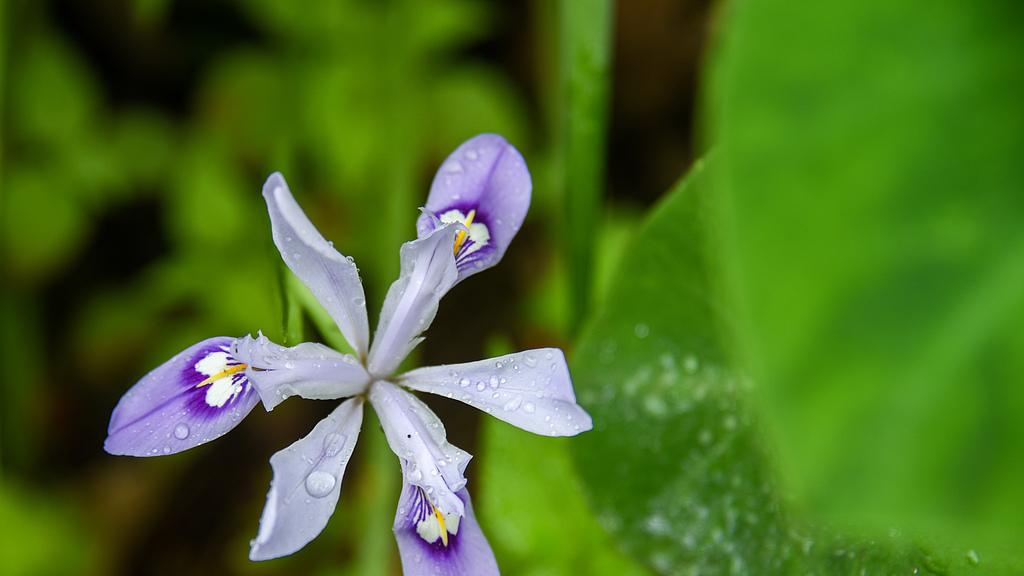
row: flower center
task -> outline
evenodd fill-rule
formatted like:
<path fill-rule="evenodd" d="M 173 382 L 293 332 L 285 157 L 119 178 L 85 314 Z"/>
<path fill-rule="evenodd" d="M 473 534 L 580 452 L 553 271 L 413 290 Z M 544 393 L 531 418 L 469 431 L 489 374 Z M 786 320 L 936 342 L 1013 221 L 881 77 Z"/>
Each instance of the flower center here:
<path fill-rule="evenodd" d="M 222 378 L 244 371 L 247 367 L 247 365 L 242 363 L 232 366 L 230 366 L 210 375 L 199 383 L 195 385 L 195 388 L 199 388 L 210 384 Z"/>
<path fill-rule="evenodd" d="M 449 546 L 450 536 L 457 535 L 461 518 L 456 515 L 446 515 L 438 508 L 432 504 L 422 489 L 418 487 L 413 487 L 416 492 L 415 500 L 412 506 L 411 517 L 418 535 L 429 544 L 435 544 L 439 539 L 443 547 Z"/>
<path fill-rule="evenodd" d="M 463 224 L 467 229 L 456 233 L 453 249 L 457 262 L 461 262 L 468 256 L 488 245 L 490 238 L 490 231 L 486 224 L 476 221 L 477 212 L 472 208 L 467 214 L 457 209 L 451 209 L 440 215 L 439 220 L 444 224 L 458 223 Z"/>
<path fill-rule="evenodd" d="M 213 408 L 223 408 L 228 402 L 232 401 L 249 386 L 245 374 L 248 364 L 239 362 L 230 355 L 226 349 L 219 350 L 208 353 L 195 363 L 194 370 L 203 376 L 202 380 L 192 385 L 193 390 L 206 389 L 201 394 L 206 405 Z"/>
<path fill-rule="evenodd" d="M 454 244 L 453 251 L 455 255 L 458 255 L 459 251 L 463 244 L 467 236 L 467 231 L 459 231 L 456 237 Z M 475 209 L 470 211 L 463 222 L 467 229 L 471 226 L 476 213 Z"/>

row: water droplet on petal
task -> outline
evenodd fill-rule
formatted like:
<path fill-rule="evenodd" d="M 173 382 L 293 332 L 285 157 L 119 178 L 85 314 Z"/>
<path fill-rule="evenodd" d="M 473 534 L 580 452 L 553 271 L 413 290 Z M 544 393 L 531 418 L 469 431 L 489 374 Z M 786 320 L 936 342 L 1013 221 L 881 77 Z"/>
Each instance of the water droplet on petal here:
<path fill-rule="evenodd" d="M 531 402 L 526 402 L 523 406 L 523 410 L 527 413 L 531 413 L 531 414 L 535 412 L 535 405 Z"/>
<path fill-rule="evenodd" d="M 306 491 L 312 496 L 318 498 L 323 498 L 332 492 L 337 482 L 336 476 L 323 471 L 317 470 L 312 472 L 306 477 L 305 484 Z"/>
<path fill-rule="evenodd" d="M 485 390 L 486 386 L 485 382 L 481 381 L 478 381 L 476 387 L 478 391 L 481 391 Z"/>
<path fill-rule="evenodd" d="M 188 425 L 184 423 L 178 423 L 174 429 L 173 433 L 175 437 L 180 440 L 184 440 L 189 436 L 190 432 Z"/>
<path fill-rule="evenodd" d="M 461 387 L 465 388 L 469 386 L 471 381 L 467 378 L 462 378 L 459 383 Z"/>
<path fill-rule="evenodd" d="M 522 402 L 522 396 L 515 396 L 506 403 L 502 408 L 506 411 L 513 411 L 517 410 L 520 406 Z"/>
<path fill-rule="evenodd" d="M 325 456 L 330 457 L 336 456 L 341 450 L 344 444 L 345 436 L 339 433 L 330 433 L 325 437 L 323 446 Z"/>

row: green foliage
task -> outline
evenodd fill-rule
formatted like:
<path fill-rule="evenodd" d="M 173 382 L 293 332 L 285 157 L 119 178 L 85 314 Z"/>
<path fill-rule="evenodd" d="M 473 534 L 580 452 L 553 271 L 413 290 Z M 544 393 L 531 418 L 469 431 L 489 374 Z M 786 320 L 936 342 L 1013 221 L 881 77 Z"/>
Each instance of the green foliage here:
<path fill-rule="evenodd" d="M 1020 557 L 1024 524 L 1024 465 L 1018 441 L 1024 434 L 1024 232 L 1024 175 L 1020 163 L 1024 142 L 1024 38 L 1019 31 L 1024 15 L 1019 2 L 898 1 L 875 0 L 838 4 L 765 0 L 736 3 L 710 95 L 712 136 L 721 146 L 721 215 L 727 231 L 723 253 L 742 312 L 741 348 L 762 387 L 759 397 L 785 479 L 804 509 L 835 525 L 851 525 L 877 536 L 894 527 L 941 543 L 958 560 L 971 548 L 983 558 Z"/>
<path fill-rule="evenodd" d="M 280 265 L 258 187 L 270 170 L 282 170 L 316 225 L 362 268 L 372 318 L 397 269 L 399 244 L 409 238 L 432 171 L 453 147 L 476 132 L 499 131 L 524 152 L 535 180 L 532 212 L 503 269 L 461 291 L 472 308 L 495 287 L 519 298 L 515 323 L 500 325 L 500 338 L 528 346 L 556 344 L 584 326 L 578 350 L 568 346 L 579 400 L 594 416 L 595 430 L 572 440 L 539 438 L 485 417 L 471 484 L 477 511 L 505 573 L 541 576 L 564 574 L 1017 574 L 1024 571 L 1024 459 L 1017 444 L 1024 435 L 1024 173 L 1019 166 L 1024 143 L 1024 10 L 1011 0 L 824 3 L 760 0 L 726 3 L 700 118 L 716 151 L 708 172 L 699 165 L 665 197 L 640 228 L 627 200 L 604 201 L 614 14 L 609 0 L 533 4 L 519 20 L 479 0 L 308 1 L 237 0 L 218 5 L 237 27 L 212 48 L 189 38 L 185 81 L 180 109 L 113 92 L 126 74 L 90 25 L 73 22 L 74 7 L 25 2 L 0 6 L 3 127 L 0 220 L 3 291 L 0 318 L 5 379 L 0 407 L 0 573 L 31 574 L 113 573 L 139 560 L 103 539 L 156 517 L 178 499 L 144 498 L 136 506 L 105 506 L 117 488 L 138 479 L 97 456 L 111 401 L 145 371 L 201 337 L 257 331 L 290 344 L 305 338 L 346 350 L 343 337 L 306 288 Z M 211 546 L 170 569 L 194 571 L 223 556 L 235 573 L 389 574 L 398 566 L 390 531 L 400 472 L 376 422 L 368 419 L 337 517 L 305 553 L 271 564 L 250 564 L 243 555 L 260 503 L 257 497 L 212 538 L 184 534 Z M 164 0 L 132 0 L 120 42 L 152 36 L 155 52 L 179 46 L 180 21 L 208 17 Z M 264 477 L 224 488 L 198 451 L 187 456 L 206 476 L 182 480 L 157 467 L 146 477 L 164 479 L 166 491 L 263 492 Z M 239 431 L 229 440 L 267 448 L 306 424 L 317 408 L 287 406 L 260 432 Z M 532 37 L 537 54 L 493 56 L 503 34 Z M 109 6 L 94 13 L 96 24 L 114 21 Z M 82 521 L 94 509 L 119 518 Z M 473 428 L 455 423 L 453 437 Z M 505 24 L 528 20 L 530 31 Z"/>
<path fill-rule="evenodd" d="M 496 553 L 499 564 L 506 573 L 536 576 L 583 574 L 598 576 L 644 576 L 647 572 L 623 554 L 595 519 L 585 500 L 569 454 L 569 440 L 540 437 L 519 430 L 495 419 L 488 418 L 485 422 L 482 446 L 483 462 L 478 469 L 474 484 L 480 488 L 474 492 L 478 516 Z"/>
<path fill-rule="evenodd" d="M 51 576 L 75 575 L 89 572 L 95 569 L 96 561 L 95 541 L 84 528 L 82 519 L 76 517 L 64 497 L 52 498 L 6 483 L 0 485 L 0 563 L 6 576 L 29 576 L 46 575 Z"/>
<path fill-rule="evenodd" d="M 619 267 L 605 303 L 585 333 L 572 368 L 580 401 L 593 415 L 596 429 L 574 440 L 572 446 L 600 521 L 626 549 L 662 574 L 803 574 L 823 570 L 830 574 L 907 573 L 941 563 L 892 536 L 878 542 L 861 542 L 806 525 L 788 510 L 768 453 L 761 444 L 758 422 L 748 405 L 752 386 L 727 355 L 728 333 L 721 332 L 730 315 L 718 294 L 716 269 L 709 257 L 716 235 L 705 214 L 710 189 L 708 173 L 700 166 L 671 192 L 638 234 Z"/>
<path fill-rule="evenodd" d="M 561 82 L 565 100 L 564 118 L 563 185 L 566 194 L 568 259 L 570 274 L 572 328 L 576 331 L 590 307 L 594 257 L 593 245 L 603 192 L 605 150 L 610 83 L 609 66 L 613 12 L 610 0 L 565 0 L 560 3 Z"/>

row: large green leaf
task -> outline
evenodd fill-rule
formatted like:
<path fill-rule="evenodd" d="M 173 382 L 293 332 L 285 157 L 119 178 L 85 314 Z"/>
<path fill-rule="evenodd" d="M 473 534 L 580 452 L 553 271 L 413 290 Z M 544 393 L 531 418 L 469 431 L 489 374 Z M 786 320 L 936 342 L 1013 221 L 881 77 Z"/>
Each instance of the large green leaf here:
<path fill-rule="evenodd" d="M 737 4 L 714 75 L 712 134 L 720 147 L 726 252 L 744 320 L 741 341 L 764 393 L 760 395 L 788 483 L 805 509 L 830 522 L 883 533 L 894 527 L 996 558 L 1002 548 L 1024 550 L 1024 330 L 1024 34 L 1024 5 L 1013 0 L 981 2 L 864 0 L 846 3 L 753 0 Z"/>
<path fill-rule="evenodd" d="M 752 385 L 734 369 L 725 350 L 728 341 L 720 330 L 728 318 L 717 295 L 717 282 L 706 244 L 715 237 L 704 216 L 709 177 L 700 167 L 659 205 L 624 255 L 603 308 L 585 332 L 572 368 L 580 401 L 592 414 L 596 428 L 571 442 L 582 476 L 601 524 L 630 552 L 663 574 L 904 573 L 951 565 L 906 546 L 895 533 L 881 542 L 864 543 L 823 532 L 791 518 L 777 489 L 771 460 L 761 446 L 759 428 L 746 402 Z"/>

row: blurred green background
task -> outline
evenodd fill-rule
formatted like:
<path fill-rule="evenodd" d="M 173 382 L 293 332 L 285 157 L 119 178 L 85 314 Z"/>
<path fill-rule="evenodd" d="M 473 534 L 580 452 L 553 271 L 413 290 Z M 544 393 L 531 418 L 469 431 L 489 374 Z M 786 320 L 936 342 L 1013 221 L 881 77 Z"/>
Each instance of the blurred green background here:
<path fill-rule="evenodd" d="M 338 333 L 281 268 L 259 189 L 268 172 L 280 169 L 317 227 L 361 267 L 372 324 L 437 165 L 462 140 L 482 132 L 500 132 L 523 152 L 535 180 L 531 214 L 501 265 L 452 290 L 417 353 L 420 363 L 464 362 L 517 349 L 557 345 L 568 351 L 579 401 L 594 415 L 595 430 L 573 439 L 538 438 L 444 399 L 427 399 L 445 422 L 451 442 L 476 455 L 468 471 L 476 510 L 504 573 L 534 575 L 865 574 L 1024 574 L 1024 15 L 1016 0 L 863 0 L 853 3 L 769 0 L 514 1 L 441 0 L 11 1 L 0 4 L 0 253 L 3 280 L 0 302 L 0 575 L 243 574 L 384 575 L 400 572 L 390 528 L 401 474 L 373 419 L 367 421 L 333 521 L 319 538 L 292 557 L 260 564 L 246 560 L 270 478 L 269 456 L 305 433 L 334 403 L 289 401 L 269 415 L 259 409 L 220 441 L 169 458 L 117 459 L 101 451 L 109 414 L 120 395 L 148 370 L 200 338 L 263 331 L 273 338 L 336 341 Z"/>
<path fill-rule="evenodd" d="M 114 458 L 101 451 L 109 414 L 121 394 L 141 375 L 189 343 L 214 334 L 239 335 L 260 330 L 284 338 L 279 263 L 259 189 L 268 173 L 280 169 L 323 234 L 358 262 L 367 287 L 371 320 L 398 268 L 398 246 L 415 235 L 414 223 L 436 168 L 453 147 L 479 132 L 501 132 L 524 153 L 534 177 L 534 199 L 527 223 L 501 266 L 458 287 L 445 301 L 418 358 L 425 363 L 467 361 L 514 348 L 560 345 L 571 351 L 563 165 L 567 87 L 562 79 L 559 6 L 545 2 L 422 1 L 418 0 L 278 2 L 267 0 L 187 2 L 117 1 L 3 3 L 3 154 L 2 158 L 3 354 L 0 520 L 0 574 L 349 574 L 399 570 L 390 527 L 399 490 L 398 460 L 364 438 L 346 481 L 345 496 L 327 532 L 294 558 L 256 565 L 246 559 L 270 478 L 269 455 L 305 433 L 333 404 L 295 401 L 268 415 L 259 410 L 224 440 L 164 461 Z M 693 152 L 691 121 L 707 2 L 621 6 L 616 65 L 625 70 L 611 119 L 614 162 L 602 167 L 593 180 L 612 178 L 610 203 L 597 214 L 602 252 L 615 250 L 642 213 L 686 167 Z M 569 574 L 589 571 L 590 556 L 610 542 L 591 519 L 562 442 L 533 439 L 502 424 L 488 423 L 462 404 L 431 401 L 446 423 L 452 442 L 478 455 L 470 470 L 478 507 L 507 573 Z M 528 528 L 521 515 L 548 517 L 541 504 L 523 506 L 547 481 L 566 482 L 565 496 L 550 503 L 572 517 Z M 529 477 L 546 460 L 554 467 L 548 476 L 507 488 L 527 492 L 502 496 L 508 477 Z M 553 529 L 587 532 L 559 549 Z M 675 46 L 678 29 L 688 30 L 691 38 Z M 313 315 L 306 336 L 319 339 Z M 613 54 L 606 39 L 597 49 Z"/>

